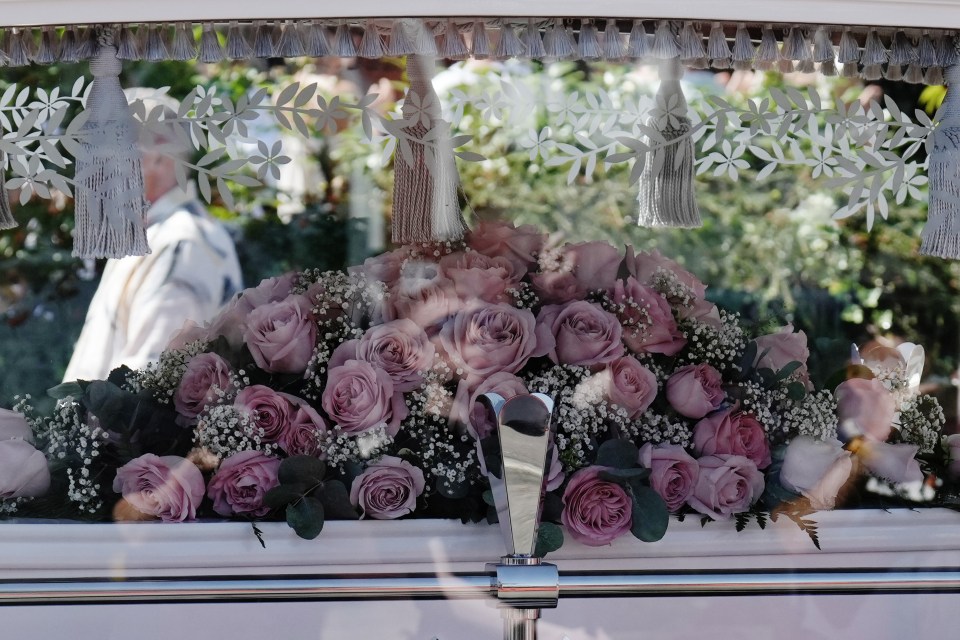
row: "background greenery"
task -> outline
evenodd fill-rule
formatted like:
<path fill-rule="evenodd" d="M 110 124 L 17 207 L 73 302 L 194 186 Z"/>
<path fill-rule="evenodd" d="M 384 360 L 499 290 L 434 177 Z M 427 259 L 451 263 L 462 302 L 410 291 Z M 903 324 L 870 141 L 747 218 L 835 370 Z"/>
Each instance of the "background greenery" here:
<path fill-rule="evenodd" d="M 960 307 L 957 263 L 916 256 L 926 204 L 909 200 L 868 233 L 859 217 L 836 223 L 829 219 L 841 197 L 811 179 L 807 170 L 784 167 L 762 183 L 754 180 L 758 166 L 742 173 L 739 181 L 699 176 L 697 196 L 705 226 L 695 231 L 648 230 L 635 226 L 636 187 L 629 185 L 624 164 L 566 185 L 566 169 L 532 161 L 512 130 L 488 124 L 469 111 L 460 126 L 475 139 L 469 147 L 490 160 L 460 165 L 465 199 L 475 217 L 502 217 L 539 225 L 568 239 L 602 239 L 659 251 L 680 261 L 710 285 L 710 296 L 760 331 L 791 321 L 811 336 L 813 376 L 822 380 L 847 358 L 850 343 L 887 335 L 920 343 L 927 347 L 930 379 L 944 385 L 957 366 Z M 216 202 L 211 209 L 234 233 L 247 285 L 286 270 L 310 267 L 335 268 L 358 261 L 387 242 L 378 225 L 367 229 L 369 218 L 388 215 L 391 173 L 376 168 L 372 153 L 353 126 L 333 136 L 323 132 L 310 142 L 308 155 L 316 177 L 298 212 L 278 206 L 281 195 L 271 188 L 237 191 L 238 210 L 228 211 Z M 39 396 L 61 378 L 102 266 L 70 258 L 70 233 L 73 223 L 70 201 L 35 201 L 14 210 L 22 226 L 0 235 L 0 405 L 9 406 L 17 392 Z M 388 110 L 403 88 L 402 61 L 337 61 L 287 67 L 278 61 L 257 66 L 160 63 L 126 65 L 124 86 L 169 86 L 171 95 L 181 98 L 199 82 L 235 96 L 255 85 L 317 80 L 330 91 L 364 93 L 375 83 L 388 94 L 381 107 Z M 616 85 L 629 68 L 560 63 L 549 72 L 569 91 Z M 83 64 L 7 71 L 4 82 L 70 87 Z M 919 104 L 920 90 L 907 84 L 883 85 L 908 114 Z M 854 80 L 834 80 L 826 88 L 847 101 L 856 100 L 863 87 Z M 772 73 L 750 90 L 725 96 L 731 100 L 744 100 L 785 79 Z M 722 91 L 723 75 L 694 78 L 707 90 Z M 545 126 L 549 113 L 537 114 Z"/>

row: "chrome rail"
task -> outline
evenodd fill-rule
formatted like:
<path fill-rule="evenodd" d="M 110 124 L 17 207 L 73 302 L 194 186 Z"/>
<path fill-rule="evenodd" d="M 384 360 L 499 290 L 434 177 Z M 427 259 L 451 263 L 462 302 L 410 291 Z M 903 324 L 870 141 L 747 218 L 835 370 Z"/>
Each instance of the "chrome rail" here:
<path fill-rule="evenodd" d="M 447 575 L 402 575 L 272 578 L 250 577 L 128 580 L 82 579 L 63 581 L 0 582 L 0 605 L 156 603 L 255 601 L 319 601 L 342 600 L 364 601 L 410 599 L 432 600 L 451 599 L 497 599 L 497 576 L 489 574 L 451 574 Z M 925 569 L 914 571 L 823 571 L 807 572 L 785 571 L 685 573 L 568 573 L 559 575 L 559 594 L 561 599 L 607 597 L 766 595 L 812 595 L 868 593 L 960 593 L 960 569 Z"/>

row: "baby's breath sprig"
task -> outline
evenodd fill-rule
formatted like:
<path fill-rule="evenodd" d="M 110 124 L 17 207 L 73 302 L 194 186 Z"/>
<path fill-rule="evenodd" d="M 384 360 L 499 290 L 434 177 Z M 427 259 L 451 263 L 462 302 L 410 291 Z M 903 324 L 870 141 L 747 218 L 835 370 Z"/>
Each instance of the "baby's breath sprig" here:
<path fill-rule="evenodd" d="M 205 448 L 222 460 L 240 452 L 254 450 L 273 455 L 280 447 L 275 443 L 264 442 L 265 430 L 257 426 L 249 411 L 231 404 L 209 405 L 198 418 L 198 422 L 195 432 L 195 442 L 198 447 Z"/>
<path fill-rule="evenodd" d="M 921 395 L 904 402 L 901 406 L 899 424 L 901 436 L 905 442 L 918 446 L 920 454 L 933 453 L 946 422 L 943 410 L 936 397 L 928 395 Z"/>
<path fill-rule="evenodd" d="M 746 335 L 739 322 L 739 315 L 720 310 L 720 327 L 694 319 L 682 320 L 678 326 L 687 338 L 687 345 L 678 359 L 678 365 L 705 363 L 710 365 L 722 373 L 739 373 L 742 356 L 747 344 Z"/>
<path fill-rule="evenodd" d="M 646 443 L 650 443 L 654 445 L 667 444 L 679 445 L 688 449 L 692 440 L 692 430 L 689 424 L 678 418 L 664 415 L 652 410 L 648 410 L 638 419 L 628 422 L 624 431 L 637 446 L 641 446 Z"/>
<path fill-rule="evenodd" d="M 173 349 L 165 351 L 161 354 L 157 362 L 150 363 L 143 369 L 132 372 L 128 377 L 126 384 L 127 390 L 135 393 L 145 389 L 152 392 L 157 402 L 161 404 L 170 404 L 190 361 L 194 356 L 207 352 L 209 345 L 206 341 L 198 340 L 187 344 L 181 349 Z"/>

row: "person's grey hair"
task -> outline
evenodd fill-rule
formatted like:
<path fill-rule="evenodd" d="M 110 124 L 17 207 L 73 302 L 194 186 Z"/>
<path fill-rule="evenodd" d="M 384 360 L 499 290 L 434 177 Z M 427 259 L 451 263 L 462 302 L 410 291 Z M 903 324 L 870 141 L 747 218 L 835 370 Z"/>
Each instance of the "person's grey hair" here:
<path fill-rule="evenodd" d="M 177 100 L 166 94 L 156 89 L 144 87 L 134 87 L 123 90 L 129 104 L 139 102 L 143 104 L 145 116 L 149 116 L 158 108 L 162 109 L 160 121 L 175 120 L 178 116 L 179 104 Z M 142 151 L 154 149 L 160 150 L 164 153 L 184 158 L 189 157 L 190 150 L 183 143 L 182 139 L 171 128 L 178 125 L 171 123 L 167 130 L 143 127 L 140 141 Z"/>

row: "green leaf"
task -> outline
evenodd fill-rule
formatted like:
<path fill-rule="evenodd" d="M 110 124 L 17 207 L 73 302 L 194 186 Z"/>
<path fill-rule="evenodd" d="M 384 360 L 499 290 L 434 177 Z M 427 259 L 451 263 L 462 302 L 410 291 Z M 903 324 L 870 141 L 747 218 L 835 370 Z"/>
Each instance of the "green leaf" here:
<path fill-rule="evenodd" d="M 314 539 L 321 533 L 324 523 L 324 508 L 320 500 L 312 497 L 305 497 L 301 500 L 286 507 L 286 521 L 299 537 L 310 540 Z"/>
<path fill-rule="evenodd" d="M 460 499 L 466 497 L 469 492 L 469 482 L 450 482 L 446 477 L 438 477 L 435 486 L 438 493 L 443 496 L 450 499 Z"/>
<path fill-rule="evenodd" d="M 496 507 L 493 495 L 491 490 L 487 490 L 483 492 L 482 497 L 484 503 L 491 507 Z"/>
<path fill-rule="evenodd" d="M 78 397 L 83 395 L 83 389 L 79 383 L 75 381 L 73 382 L 66 382 L 55 386 L 47 390 L 47 395 L 55 399 L 60 400 L 69 396 Z"/>
<path fill-rule="evenodd" d="M 534 554 L 538 557 L 545 557 L 548 553 L 561 549 L 564 539 L 562 528 L 558 525 L 552 522 L 542 522 L 539 528 L 536 546 Z"/>
<path fill-rule="evenodd" d="M 650 474 L 650 470 L 642 467 L 638 467 L 630 469 L 625 469 L 613 468 L 599 472 L 599 477 L 606 481 L 622 483 L 628 480 L 644 480 L 648 478 Z"/>
<path fill-rule="evenodd" d="M 631 441 L 620 439 L 613 439 L 607 441 L 600 445 L 597 456 L 596 464 L 600 466 L 610 467 L 618 469 L 631 469 L 637 465 L 639 454 L 637 447 Z"/>
<path fill-rule="evenodd" d="M 349 494 L 344 484 L 338 480 L 332 480 L 324 482 L 322 494 L 322 501 L 325 513 L 330 519 L 345 520 L 355 520 L 359 517 L 354 507 L 350 501 Z"/>
<path fill-rule="evenodd" d="M 668 526 L 669 518 L 669 512 L 662 498 L 652 489 L 648 487 L 633 487 L 632 523 L 631 532 L 636 538 L 646 542 L 654 542 L 661 539 L 665 534 Z"/>
<path fill-rule="evenodd" d="M 777 378 L 780 380 L 784 380 L 801 367 L 802 363 L 798 361 L 791 361 L 782 368 L 777 372 Z"/>
<path fill-rule="evenodd" d="M 279 468 L 278 477 L 281 484 L 291 484 L 304 483 L 309 486 L 318 484 L 322 482 L 326 472 L 326 463 L 312 456 L 301 455 L 291 457 L 283 460 Z"/>
<path fill-rule="evenodd" d="M 806 395 L 806 389 L 802 383 L 798 381 L 794 381 L 787 385 L 786 392 L 789 399 L 796 401 L 802 400 Z"/>
<path fill-rule="evenodd" d="M 263 504 L 273 509 L 277 509 L 285 506 L 303 497 L 306 490 L 307 486 L 302 483 L 296 483 L 292 484 L 281 484 L 267 491 L 263 499 Z"/>

